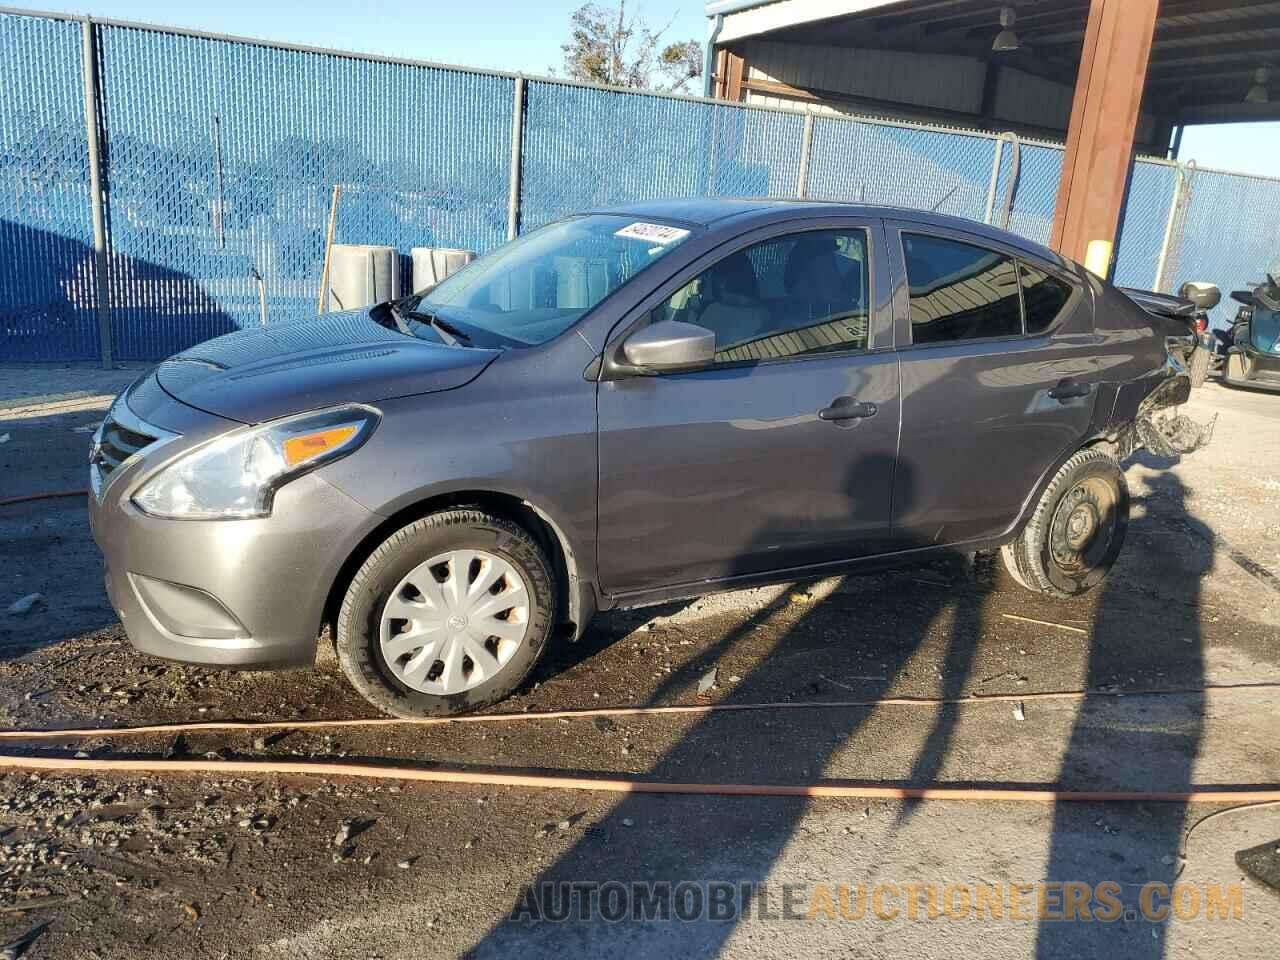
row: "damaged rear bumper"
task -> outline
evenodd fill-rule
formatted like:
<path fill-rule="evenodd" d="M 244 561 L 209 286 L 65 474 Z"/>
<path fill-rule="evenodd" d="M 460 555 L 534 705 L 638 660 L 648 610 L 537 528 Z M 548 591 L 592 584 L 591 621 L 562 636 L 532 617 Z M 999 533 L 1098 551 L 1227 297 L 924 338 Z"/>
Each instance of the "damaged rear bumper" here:
<path fill-rule="evenodd" d="M 1177 413 L 1175 409 L 1186 403 L 1191 393 L 1191 381 L 1185 371 L 1178 371 L 1153 391 L 1140 406 L 1134 424 L 1133 448 L 1141 447 L 1158 456 L 1170 458 L 1190 454 L 1206 447 L 1211 441 L 1218 417 L 1216 413 L 1207 423 L 1202 424 L 1183 414 Z"/>

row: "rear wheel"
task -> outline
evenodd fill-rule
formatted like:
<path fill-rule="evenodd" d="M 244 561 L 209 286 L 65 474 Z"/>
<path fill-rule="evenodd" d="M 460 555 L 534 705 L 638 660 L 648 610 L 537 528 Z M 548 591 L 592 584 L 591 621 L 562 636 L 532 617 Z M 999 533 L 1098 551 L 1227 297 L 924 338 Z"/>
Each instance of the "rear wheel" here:
<path fill-rule="evenodd" d="M 1084 449 L 1067 461 L 1049 483 L 1020 537 L 1001 548 L 1004 564 L 1016 581 L 1032 591 L 1063 598 L 1085 593 L 1103 580 L 1113 566 L 1123 546 L 1129 515 L 1129 495 L 1124 475 L 1115 459 L 1099 449 Z"/>
<path fill-rule="evenodd" d="M 461 509 L 432 514 L 397 531 L 372 553 L 353 578 L 338 615 L 336 646 L 341 668 L 360 693 L 385 712 L 408 718 L 458 713 L 488 705 L 508 695 L 526 677 L 545 649 L 556 604 L 555 583 L 547 558 L 532 537 L 517 524 L 479 511 Z"/>

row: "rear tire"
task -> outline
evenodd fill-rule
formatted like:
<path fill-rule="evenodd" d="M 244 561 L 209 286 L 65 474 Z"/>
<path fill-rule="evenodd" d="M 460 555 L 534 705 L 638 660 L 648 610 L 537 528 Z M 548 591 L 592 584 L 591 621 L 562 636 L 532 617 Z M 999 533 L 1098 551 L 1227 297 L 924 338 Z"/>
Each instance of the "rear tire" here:
<path fill-rule="evenodd" d="M 515 523 L 472 509 L 456 509 L 429 515 L 395 532 L 363 562 L 348 588 L 337 619 L 335 645 L 342 670 L 358 692 L 383 711 L 404 718 L 450 715 L 480 708 L 505 698 L 524 680 L 545 651 L 557 605 L 556 582 L 546 556 L 531 535 Z"/>
<path fill-rule="evenodd" d="M 1211 358 L 1210 352 L 1202 346 L 1197 346 L 1190 359 L 1189 371 L 1192 388 L 1199 388 L 1204 384 L 1208 376 Z"/>
<path fill-rule="evenodd" d="M 1062 466 L 1042 494 L 1027 525 L 1017 539 L 1001 548 L 1006 568 L 1016 581 L 1031 591 L 1060 598 L 1076 596 L 1094 588 L 1108 575 L 1123 546 L 1129 515 L 1129 493 L 1123 472 L 1114 458 L 1096 447 L 1079 451 Z"/>

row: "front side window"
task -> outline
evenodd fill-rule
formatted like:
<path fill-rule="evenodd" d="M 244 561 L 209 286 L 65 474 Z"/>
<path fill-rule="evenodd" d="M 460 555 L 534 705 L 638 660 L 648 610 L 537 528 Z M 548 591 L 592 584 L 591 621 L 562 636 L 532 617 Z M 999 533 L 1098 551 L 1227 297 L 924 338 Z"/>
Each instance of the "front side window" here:
<path fill-rule="evenodd" d="M 910 315 L 913 344 L 928 344 L 1021 335 L 1023 331 L 1017 264 L 1013 258 L 995 251 L 965 243 L 931 236 L 903 233 L 902 238 L 910 295 Z"/>
<path fill-rule="evenodd" d="M 715 364 L 742 363 L 868 348 L 869 282 L 867 234 L 861 229 L 812 231 L 771 239 L 733 253 L 691 281 L 653 312 L 653 320 L 679 320 L 708 328 L 716 334 Z"/>
<path fill-rule="evenodd" d="M 459 329 L 479 345 L 534 346 L 558 336 L 609 295 L 687 240 L 692 230 L 675 225 L 637 221 L 634 217 L 589 214 L 558 222 L 532 232 L 465 267 L 416 300 L 410 307 L 414 314 L 438 317 Z"/>

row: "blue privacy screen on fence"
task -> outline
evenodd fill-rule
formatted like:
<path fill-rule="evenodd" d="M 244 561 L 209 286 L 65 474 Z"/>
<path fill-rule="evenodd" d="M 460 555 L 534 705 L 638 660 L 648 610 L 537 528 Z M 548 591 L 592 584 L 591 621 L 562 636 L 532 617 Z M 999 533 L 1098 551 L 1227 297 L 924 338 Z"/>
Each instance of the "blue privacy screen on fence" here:
<path fill-rule="evenodd" d="M 0 359 L 43 360 L 90 360 L 98 358 L 88 163 L 81 63 L 81 29 L 79 23 L 3 15 L 0 19 L 0 334 Z"/>
<path fill-rule="evenodd" d="M 339 187 L 335 241 L 392 245 L 406 258 L 413 246 L 459 247 L 486 253 L 508 237 L 569 213 L 639 199 L 687 196 L 800 196 L 924 208 L 995 223 L 1039 242 L 1048 242 L 1062 164 L 1060 145 L 1004 141 L 985 133 L 613 90 L 547 79 L 519 81 L 512 76 L 115 23 L 85 25 L 73 17 L 0 15 L 0 360 L 91 360 L 100 358 L 99 318 L 108 318 L 113 359 L 158 359 L 227 331 L 314 316 L 332 197 Z M 1118 250 L 1117 280 L 1132 285 L 1173 287 L 1187 278 L 1212 280 L 1228 290 L 1258 279 L 1280 256 L 1280 181 L 1180 169 L 1163 161 L 1141 161 L 1135 170 Z M 91 32 L 96 66 L 108 310 L 97 310 L 82 30 Z"/>
<path fill-rule="evenodd" d="M 521 227 L 535 227 L 575 211 L 599 208 L 630 200 L 698 196 L 794 196 L 799 172 L 799 148 L 804 119 L 800 115 L 636 93 L 627 93 L 542 81 L 528 82 L 522 169 Z"/>
<path fill-rule="evenodd" d="M 1114 280 L 1119 285 L 1151 290 L 1157 283 L 1157 270 L 1168 222 L 1178 170 L 1175 166 L 1138 161 L 1134 167 L 1128 199 L 1121 224 L 1114 274 Z M 1176 264 L 1169 263 L 1168 268 L 1176 272 Z"/>
<path fill-rule="evenodd" d="M 407 254 L 412 245 L 433 245 L 488 249 L 505 238 L 506 193 L 514 83 L 511 79 L 106 26 L 101 31 L 103 94 L 110 176 L 111 289 L 115 354 L 123 360 L 162 357 L 203 339 L 260 322 L 257 274 L 264 279 L 269 318 L 298 319 L 314 314 L 333 184 L 343 184 L 336 235 L 341 243 L 389 243 Z"/>
<path fill-rule="evenodd" d="M 816 118 L 814 126 L 807 196 L 817 199 L 854 200 L 867 203 L 938 210 L 944 213 L 976 219 L 983 218 L 994 154 L 994 142 L 990 137 L 965 135 L 904 126 L 864 124 L 833 118 Z"/>

